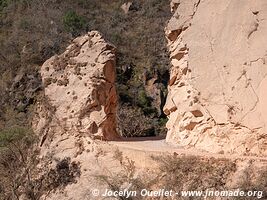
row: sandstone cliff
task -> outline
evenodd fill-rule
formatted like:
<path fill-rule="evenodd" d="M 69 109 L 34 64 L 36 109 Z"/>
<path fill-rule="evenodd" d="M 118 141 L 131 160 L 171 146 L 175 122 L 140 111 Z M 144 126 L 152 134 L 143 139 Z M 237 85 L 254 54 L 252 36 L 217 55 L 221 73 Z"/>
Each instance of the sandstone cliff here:
<path fill-rule="evenodd" d="M 76 38 L 63 54 L 54 56 L 43 64 L 41 71 L 42 80 L 45 88 L 44 90 L 45 96 L 43 100 L 39 102 L 36 116 L 33 125 L 35 132 L 42 134 L 40 145 L 48 148 L 52 151 L 64 151 L 65 148 L 74 149 L 77 145 L 78 138 L 85 137 L 91 138 L 96 137 L 100 139 L 114 139 L 118 136 L 116 130 L 116 115 L 117 97 L 115 87 L 115 50 L 114 46 L 106 42 L 98 32 L 92 31 L 86 35 Z"/>
<path fill-rule="evenodd" d="M 253 1 L 224 0 L 220 1 L 206 0 L 174 0 L 170 3 L 173 14 L 166 28 L 166 33 L 172 66 L 170 73 L 169 92 L 164 111 L 169 117 L 167 125 L 168 130 L 167 141 L 173 143 L 189 147 L 195 147 L 213 152 L 261 154 L 267 155 L 267 137 L 266 133 L 267 117 L 267 94 L 267 68 L 266 64 L 267 54 L 267 41 L 265 37 L 267 30 L 267 2 L 263 0 Z"/>

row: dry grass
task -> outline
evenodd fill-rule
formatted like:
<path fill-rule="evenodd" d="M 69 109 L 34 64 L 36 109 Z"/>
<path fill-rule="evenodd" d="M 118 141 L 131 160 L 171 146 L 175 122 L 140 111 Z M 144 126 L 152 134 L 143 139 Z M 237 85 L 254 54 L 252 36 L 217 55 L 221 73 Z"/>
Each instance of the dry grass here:
<path fill-rule="evenodd" d="M 237 169 L 235 163 L 228 160 L 212 159 L 203 159 L 193 156 L 184 156 L 180 157 L 172 156 L 167 156 L 165 157 L 154 157 L 155 160 L 159 162 L 160 166 L 160 171 L 166 175 L 162 178 L 162 183 L 166 185 L 169 189 L 180 190 L 204 190 L 208 188 L 212 188 L 220 190 L 225 188 L 226 181 L 229 175 Z"/>
<path fill-rule="evenodd" d="M 32 87 L 12 88 L 12 83 L 17 74 L 25 74 L 24 80 L 20 82 L 20 86 L 26 85 L 35 77 L 37 82 L 41 85 L 40 78 L 37 70 L 42 63 L 53 55 L 61 53 L 69 43 L 72 38 L 91 30 L 98 30 L 104 34 L 105 38 L 115 44 L 118 50 L 117 71 L 118 78 L 117 83 L 118 94 L 121 98 L 120 102 L 125 102 L 135 108 L 150 110 L 156 109 L 138 104 L 138 91 L 144 87 L 145 83 L 143 76 L 145 73 L 148 77 L 152 77 L 158 74 L 160 83 L 165 90 L 168 79 L 166 76 L 169 67 L 169 63 L 164 32 L 165 25 L 170 16 L 169 1 L 165 0 L 134 0 L 135 8 L 126 15 L 120 7 L 126 1 L 122 0 L 107 1 L 91 0 L 80 0 L 76 1 L 68 0 L 64 1 L 46 0 L 41 1 L 37 0 L 28 0 L 26 1 L 4 1 L 0 2 L 0 7 L 3 6 L 0 17 L 1 30 L 0 31 L 0 73 L 9 75 L 0 77 L 1 86 L 0 91 L 1 96 L 0 101 L 0 121 L 4 113 L 4 108 L 10 108 L 14 110 L 18 113 L 27 113 L 31 112 L 28 107 L 34 104 L 38 92 L 28 93 L 33 89 Z M 154 122 L 155 126 L 161 125 L 156 116 Z M 124 71 L 125 68 L 131 68 L 130 73 Z M 29 116 L 25 114 L 24 117 L 26 120 Z M 30 101 L 25 104 L 25 100 Z M 125 95 L 130 98 L 124 98 Z M 11 91 L 6 89 L 11 88 Z"/>
<path fill-rule="evenodd" d="M 123 156 L 123 154 L 120 150 L 116 149 L 114 152 L 113 158 L 117 161 L 121 170 L 117 173 L 114 173 L 110 171 L 107 173 L 96 176 L 96 179 L 105 184 L 109 187 L 110 190 L 114 191 L 118 191 L 126 189 L 132 191 L 139 191 L 145 187 L 144 183 L 146 182 L 146 179 L 141 179 L 137 174 L 137 169 L 135 165 L 134 161 L 125 156 Z M 123 196 L 117 197 L 117 198 L 121 200 L 124 200 L 129 199 L 127 200 L 141 199 L 140 195 L 136 196 L 138 197 L 131 197 L 127 198 Z"/>
<path fill-rule="evenodd" d="M 118 122 L 120 134 L 125 137 L 134 137 L 147 136 L 151 136 L 155 135 L 155 128 L 153 125 L 153 120 L 150 116 L 145 116 L 140 108 L 130 107 L 132 106 L 121 105 L 121 106 L 118 110 Z"/>
<path fill-rule="evenodd" d="M 15 127 L 7 128 L 0 131 L 0 177 L 1 175 L 0 186 L 1 191 L 0 194 L 0 199 L 17 199 L 20 194 L 19 187 L 25 186 L 27 189 L 30 184 L 31 180 L 31 171 L 36 163 L 35 157 L 37 152 L 31 150 L 35 142 L 35 139 L 30 129 L 23 127 Z"/>
<path fill-rule="evenodd" d="M 129 190 L 136 190 L 138 195 L 142 189 L 153 190 L 157 190 L 160 188 L 165 188 L 166 190 L 183 191 L 189 190 L 190 191 L 206 191 L 207 189 L 210 191 L 220 191 L 235 190 L 238 188 L 242 191 L 266 191 L 263 195 L 262 199 L 266 198 L 267 175 L 266 170 L 258 171 L 254 168 L 249 168 L 247 172 L 242 177 L 239 184 L 234 188 L 230 188 L 229 181 L 231 182 L 232 175 L 236 172 L 237 168 L 235 161 L 225 159 L 203 158 L 192 156 L 176 156 L 169 155 L 153 156 L 153 158 L 158 164 L 159 168 L 155 171 L 149 171 L 149 174 L 142 173 L 135 168 L 133 162 L 124 157 L 122 152 L 117 149 L 114 153 L 114 158 L 119 161 L 122 170 L 118 173 L 110 175 L 104 175 L 99 178 L 101 180 L 108 184 L 111 190 L 116 191 L 125 189 L 128 185 Z M 232 198 L 230 197 L 227 199 L 235 200 L 233 199 L 248 200 L 258 198 L 256 197 L 236 197 Z M 197 199 L 199 200 L 204 198 L 202 197 L 185 197 L 177 196 L 177 199 Z M 131 199 L 154 199 L 149 197 L 142 197 L 139 196 L 135 197 L 131 197 Z M 214 199 L 217 197 L 208 197 L 209 200 Z M 161 199 L 171 199 L 166 197 Z M 125 197 L 121 197 L 120 199 L 125 199 Z"/>
<path fill-rule="evenodd" d="M 46 168 L 38 169 L 37 166 L 39 162 L 38 157 L 38 152 L 36 147 L 37 141 L 31 130 L 26 127 L 14 126 L 16 127 L 7 128 L 0 131 L 0 177 L 1 175 L 0 184 L 0 199 L 9 200 L 16 200 L 23 195 L 26 199 L 33 200 L 38 200 L 42 195 L 50 193 L 52 191 L 63 188 L 69 184 L 76 182 L 76 178 L 80 176 L 80 168 L 79 163 L 71 162 L 70 158 L 65 158 L 58 161 L 55 168 L 49 168 L 48 162 Z"/>

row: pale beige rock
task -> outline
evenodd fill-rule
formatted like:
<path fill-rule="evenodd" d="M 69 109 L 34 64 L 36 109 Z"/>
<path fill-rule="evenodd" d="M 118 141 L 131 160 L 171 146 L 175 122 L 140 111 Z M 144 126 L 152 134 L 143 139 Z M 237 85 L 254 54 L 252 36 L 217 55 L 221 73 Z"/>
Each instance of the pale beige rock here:
<path fill-rule="evenodd" d="M 161 83 L 158 83 L 158 78 L 157 76 L 147 80 L 146 79 L 145 89 L 146 93 L 152 100 L 151 105 L 158 110 L 157 111 L 158 116 L 160 116 L 162 113 L 162 109 L 161 109 L 163 105 L 163 94 L 161 89 L 162 87 Z"/>
<path fill-rule="evenodd" d="M 121 9 L 125 12 L 123 13 L 128 14 L 129 11 L 131 6 L 132 6 L 133 3 L 131 2 L 128 2 L 124 3 L 121 7 Z"/>
<path fill-rule="evenodd" d="M 45 149 L 56 152 L 61 155 L 73 155 L 68 151 L 73 151 L 76 147 L 77 138 L 83 137 L 105 139 L 111 140 L 118 137 L 116 130 L 116 114 L 117 98 L 115 86 L 115 47 L 105 41 L 99 32 L 93 31 L 83 36 L 76 38 L 63 54 L 54 56 L 45 62 L 41 68 L 41 74 L 44 85 L 45 98 L 38 103 L 37 114 L 33 123 L 33 128 L 41 137 L 41 146 Z"/>
<path fill-rule="evenodd" d="M 171 80 L 168 88 L 169 92 L 164 111 L 169 117 L 167 142 L 194 147 L 210 151 L 230 153 L 237 152 L 241 154 L 262 154 L 267 155 L 267 109 L 267 98 L 266 94 L 267 84 L 266 78 L 267 68 L 265 61 L 267 57 L 267 42 L 265 38 L 267 31 L 267 23 L 264 19 L 267 15 L 267 2 L 263 0 L 255 1 L 221 0 L 204 0 L 174 0 L 170 3 L 173 15 L 166 28 L 166 33 L 172 66 L 170 73 Z M 202 120 L 188 114 L 191 107 L 201 106 L 203 115 Z"/>
<path fill-rule="evenodd" d="M 115 84 L 115 47 L 104 40 L 100 33 L 96 31 L 92 31 L 83 36 L 77 38 L 68 46 L 63 54 L 54 56 L 45 62 L 41 68 L 40 72 L 44 86 L 44 97 L 37 103 L 36 110 L 32 125 L 34 131 L 39 135 L 40 141 L 40 161 L 37 167 L 38 176 L 46 175 L 50 169 L 55 168 L 57 162 L 65 158 L 69 158 L 71 162 L 76 162 L 79 166 L 81 170 L 81 175 L 76 179 L 77 183 L 70 184 L 61 191 L 56 190 L 48 194 L 43 195 L 40 199 L 92 199 L 91 194 L 91 190 L 96 188 L 101 189 L 108 188 L 105 184 L 97 182 L 95 176 L 104 170 L 98 164 L 100 155 L 104 154 L 96 143 L 102 142 L 94 139 L 113 140 L 118 139 L 116 119 L 117 99 Z M 115 162 L 111 155 L 106 157 L 105 163 L 111 164 Z"/>

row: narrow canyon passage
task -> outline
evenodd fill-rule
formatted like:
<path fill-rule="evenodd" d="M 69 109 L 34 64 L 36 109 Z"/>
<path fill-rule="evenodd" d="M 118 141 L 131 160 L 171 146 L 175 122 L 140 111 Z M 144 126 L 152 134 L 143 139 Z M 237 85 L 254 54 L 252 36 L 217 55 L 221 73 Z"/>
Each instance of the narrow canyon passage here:
<path fill-rule="evenodd" d="M 144 189 L 152 193 L 164 189 L 177 191 L 178 196 L 145 197 L 140 195 L 130 197 L 111 195 L 109 199 L 147 200 L 155 199 L 183 199 L 179 192 L 192 190 L 220 192 L 237 190 L 249 194 L 257 194 L 260 199 L 267 199 L 267 64 L 267 39 L 267 0 L 119 0 L 32 0 L 22 1 L 0 0 L 0 200 L 106 200 L 105 191 L 117 193 Z M 206 200 L 223 199 L 219 195 Z M 204 199 L 199 195 L 196 200 Z M 230 200 L 237 199 L 225 197 Z"/>

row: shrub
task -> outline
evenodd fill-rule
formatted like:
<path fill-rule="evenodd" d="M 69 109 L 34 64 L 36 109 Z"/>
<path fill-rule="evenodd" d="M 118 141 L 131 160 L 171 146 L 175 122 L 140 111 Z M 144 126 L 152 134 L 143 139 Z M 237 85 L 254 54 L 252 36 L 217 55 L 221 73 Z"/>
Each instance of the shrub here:
<path fill-rule="evenodd" d="M 1 178 L 0 183 L 0 187 L 3 192 L 0 192 L 0 199 L 16 199 L 20 194 L 18 188 L 26 183 L 29 184 L 30 182 L 30 168 L 34 162 L 31 162 L 30 167 L 28 164 L 31 157 L 34 153 L 34 151 L 28 151 L 33 145 L 35 141 L 35 137 L 33 135 L 31 130 L 26 127 L 22 127 L 16 126 L 17 127 L 12 127 L 0 131 L 0 176 Z"/>
<path fill-rule="evenodd" d="M 120 84 L 122 85 L 117 85 L 117 88 L 120 88 L 118 89 L 118 93 L 120 101 L 120 102 L 125 103 L 130 103 L 134 100 L 133 99 L 130 93 L 129 92 L 128 87 L 124 85 Z"/>
<path fill-rule="evenodd" d="M 114 191 L 122 190 L 125 188 L 137 191 L 141 189 L 154 190 L 154 189 L 163 188 L 167 190 L 172 190 L 176 192 L 185 191 L 206 191 L 207 189 L 211 191 L 232 191 L 238 189 L 241 191 L 258 191 L 264 193 L 258 193 L 258 197 L 224 197 L 229 200 L 250 200 L 258 198 L 266 199 L 267 179 L 267 171 L 263 165 L 261 170 L 259 170 L 250 165 L 247 169 L 242 168 L 237 168 L 236 160 L 208 158 L 204 158 L 193 156 L 182 156 L 166 154 L 162 155 L 152 156 L 152 159 L 156 162 L 158 167 L 154 170 L 149 169 L 145 170 L 145 175 L 140 171 L 134 170 L 134 163 L 129 161 L 127 157 L 123 156 L 123 153 L 117 149 L 115 150 L 113 158 L 119 162 L 121 166 L 121 171 L 117 172 L 116 174 L 110 173 L 98 177 Z M 231 186 L 232 178 L 235 173 L 242 174 L 239 181 L 240 183 L 235 186 Z M 204 196 L 186 197 L 177 196 L 175 199 L 185 199 L 192 200 L 190 199 L 202 200 Z M 135 197 L 131 197 L 131 199 L 151 199 L 143 197 L 137 196 Z M 209 197 L 206 199 L 218 199 L 214 196 L 213 197 Z M 120 199 L 126 199 L 126 197 L 121 197 Z"/>
<path fill-rule="evenodd" d="M 31 130 L 26 127 L 14 126 L 0 131 L 0 147 L 2 150 L 8 148 L 12 148 L 12 146 L 23 145 L 24 147 L 28 147 L 26 146 L 29 145 L 33 144 L 34 140 L 34 138 Z"/>
<path fill-rule="evenodd" d="M 26 31 L 27 30 L 31 30 L 31 25 L 29 21 L 26 20 L 28 19 L 21 19 L 21 20 L 19 25 L 22 30 Z"/>
<path fill-rule="evenodd" d="M 160 136 L 166 136 L 167 132 L 166 123 L 168 122 L 168 118 L 167 117 L 163 117 L 158 119 L 158 123 L 156 127 L 157 134 Z"/>
<path fill-rule="evenodd" d="M 143 107 L 141 108 L 146 108 L 151 106 L 151 99 L 149 98 L 144 90 L 140 90 L 138 96 L 138 106 Z"/>
<path fill-rule="evenodd" d="M 183 156 L 179 157 L 170 155 L 165 157 L 161 156 L 153 157 L 159 164 L 161 173 L 165 174 L 164 178 L 160 181 L 169 189 L 172 189 L 178 191 L 182 189 L 185 190 L 200 190 L 204 191 L 208 188 L 213 188 L 217 190 L 225 189 L 226 182 L 228 177 L 232 172 L 236 171 L 236 163 L 229 160 L 223 159 L 216 159 L 212 158 L 208 159 L 204 159 L 194 156 Z"/>
<path fill-rule="evenodd" d="M 121 105 L 119 109 L 118 110 L 118 122 L 119 130 L 122 136 L 127 137 L 149 136 L 154 136 L 155 134 L 155 130 L 153 124 L 153 120 L 149 116 L 145 116 L 140 108 L 135 108 L 128 105 Z"/>
<path fill-rule="evenodd" d="M 263 191 L 263 192 L 262 196 L 263 195 L 261 199 L 267 199 L 267 193 L 265 192 L 264 191 L 267 191 L 267 171 L 266 166 L 256 171 L 255 170 L 250 164 L 250 166 L 244 169 L 243 168 L 242 175 L 238 180 L 238 185 L 241 191 L 251 191 L 252 189 L 255 191 Z M 252 198 L 247 198 L 248 200 L 253 199 L 255 199 L 255 197 L 250 197 Z M 244 200 L 241 197 L 236 199 L 240 200 Z"/>
<path fill-rule="evenodd" d="M 8 4 L 8 0 L 0 0 L 0 11 L 2 11 L 4 7 L 6 7 Z"/>
<path fill-rule="evenodd" d="M 85 28 L 86 22 L 85 18 L 81 16 L 80 16 L 74 11 L 67 11 L 63 17 L 63 23 L 65 27 L 68 32 L 72 33 L 72 35 L 76 36 L 81 30 Z"/>
<path fill-rule="evenodd" d="M 138 108 L 138 92 L 145 84 L 142 75 L 145 69 L 151 71 L 151 69 L 162 69 L 163 72 L 168 69 L 169 63 L 164 32 L 165 23 L 170 17 L 170 13 L 169 2 L 165 0 L 137 0 L 128 14 L 125 14 L 120 7 L 126 1 L 122 0 L 116 0 L 112 1 L 108 0 L 82 0 L 72 1 L 44 0 L 40 1 L 34 0 L 0 0 L 0 10 L 8 6 L 8 12 L 1 14 L 0 52 L 0 73 L 3 74 L 0 78 L 0 93 L 3 97 L 0 101 L 0 119 L 4 118 L 6 108 L 8 106 L 13 109 L 16 107 L 20 114 L 25 113 L 24 122 L 30 117 L 30 111 L 27 106 L 33 103 L 27 103 L 26 109 L 24 103 L 18 106 L 23 100 L 18 101 L 17 96 L 21 94 L 32 102 L 35 102 L 37 92 L 30 87 L 26 87 L 30 81 L 31 77 L 36 77 L 35 70 L 46 60 L 55 54 L 61 53 L 69 43 L 72 38 L 85 30 L 98 30 L 111 42 L 116 46 L 118 51 L 117 62 L 118 75 L 117 82 L 117 90 L 121 97 L 121 101 L 129 103 L 134 107 Z M 25 82 L 20 85 L 24 86 L 16 88 L 11 92 L 6 90 L 6 88 L 11 88 L 12 80 L 22 69 L 26 71 Z M 141 106 L 143 113 L 149 113 L 154 112 L 151 107 Z M 168 77 L 160 76 L 159 81 L 167 84 Z M 146 102 L 147 98 L 141 99 L 140 104 L 150 104 Z M 130 70 L 123 71 L 124 66 L 130 66 Z M 119 85 L 127 85 L 125 89 Z M 22 124 L 19 119 L 16 124 Z M 5 120 L 1 122 L 5 127 Z M 6 121 L 11 121 L 6 116 Z M 155 115 L 154 120 L 159 117 Z M 8 76 L 5 75 L 7 73 L 11 74 Z M 16 13 L 16 17 L 12 14 Z"/>
<path fill-rule="evenodd" d="M 32 189 L 27 192 L 27 196 L 31 199 L 40 199 L 40 197 L 44 194 L 49 193 L 58 189 L 61 189 L 72 183 L 76 183 L 76 178 L 81 176 L 80 164 L 76 162 L 70 161 L 72 160 L 68 157 L 58 161 L 55 167 L 48 170 L 39 178 L 32 181 Z"/>
<path fill-rule="evenodd" d="M 110 171 L 107 171 L 110 173 L 107 173 L 95 176 L 96 180 L 97 179 L 108 186 L 112 191 L 117 191 L 125 189 L 131 191 L 131 190 L 136 191 L 140 191 L 138 192 L 137 193 L 137 197 L 133 197 L 119 196 L 118 199 L 123 200 L 128 200 L 143 199 L 140 195 L 140 193 L 141 189 L 146 188 L 146 180 L 145 176 L 139 177 L 139 174 L 137 177 L 137 170 L 135 164 L 135 162 L 127 157 L 128 156 L 123 156 L 122 152 L 117 149 L 118 150 L 115 150 L 113 158 L 118 161 L 120 165 L 120 169 L 119 173 L 114 173 Z"/>

